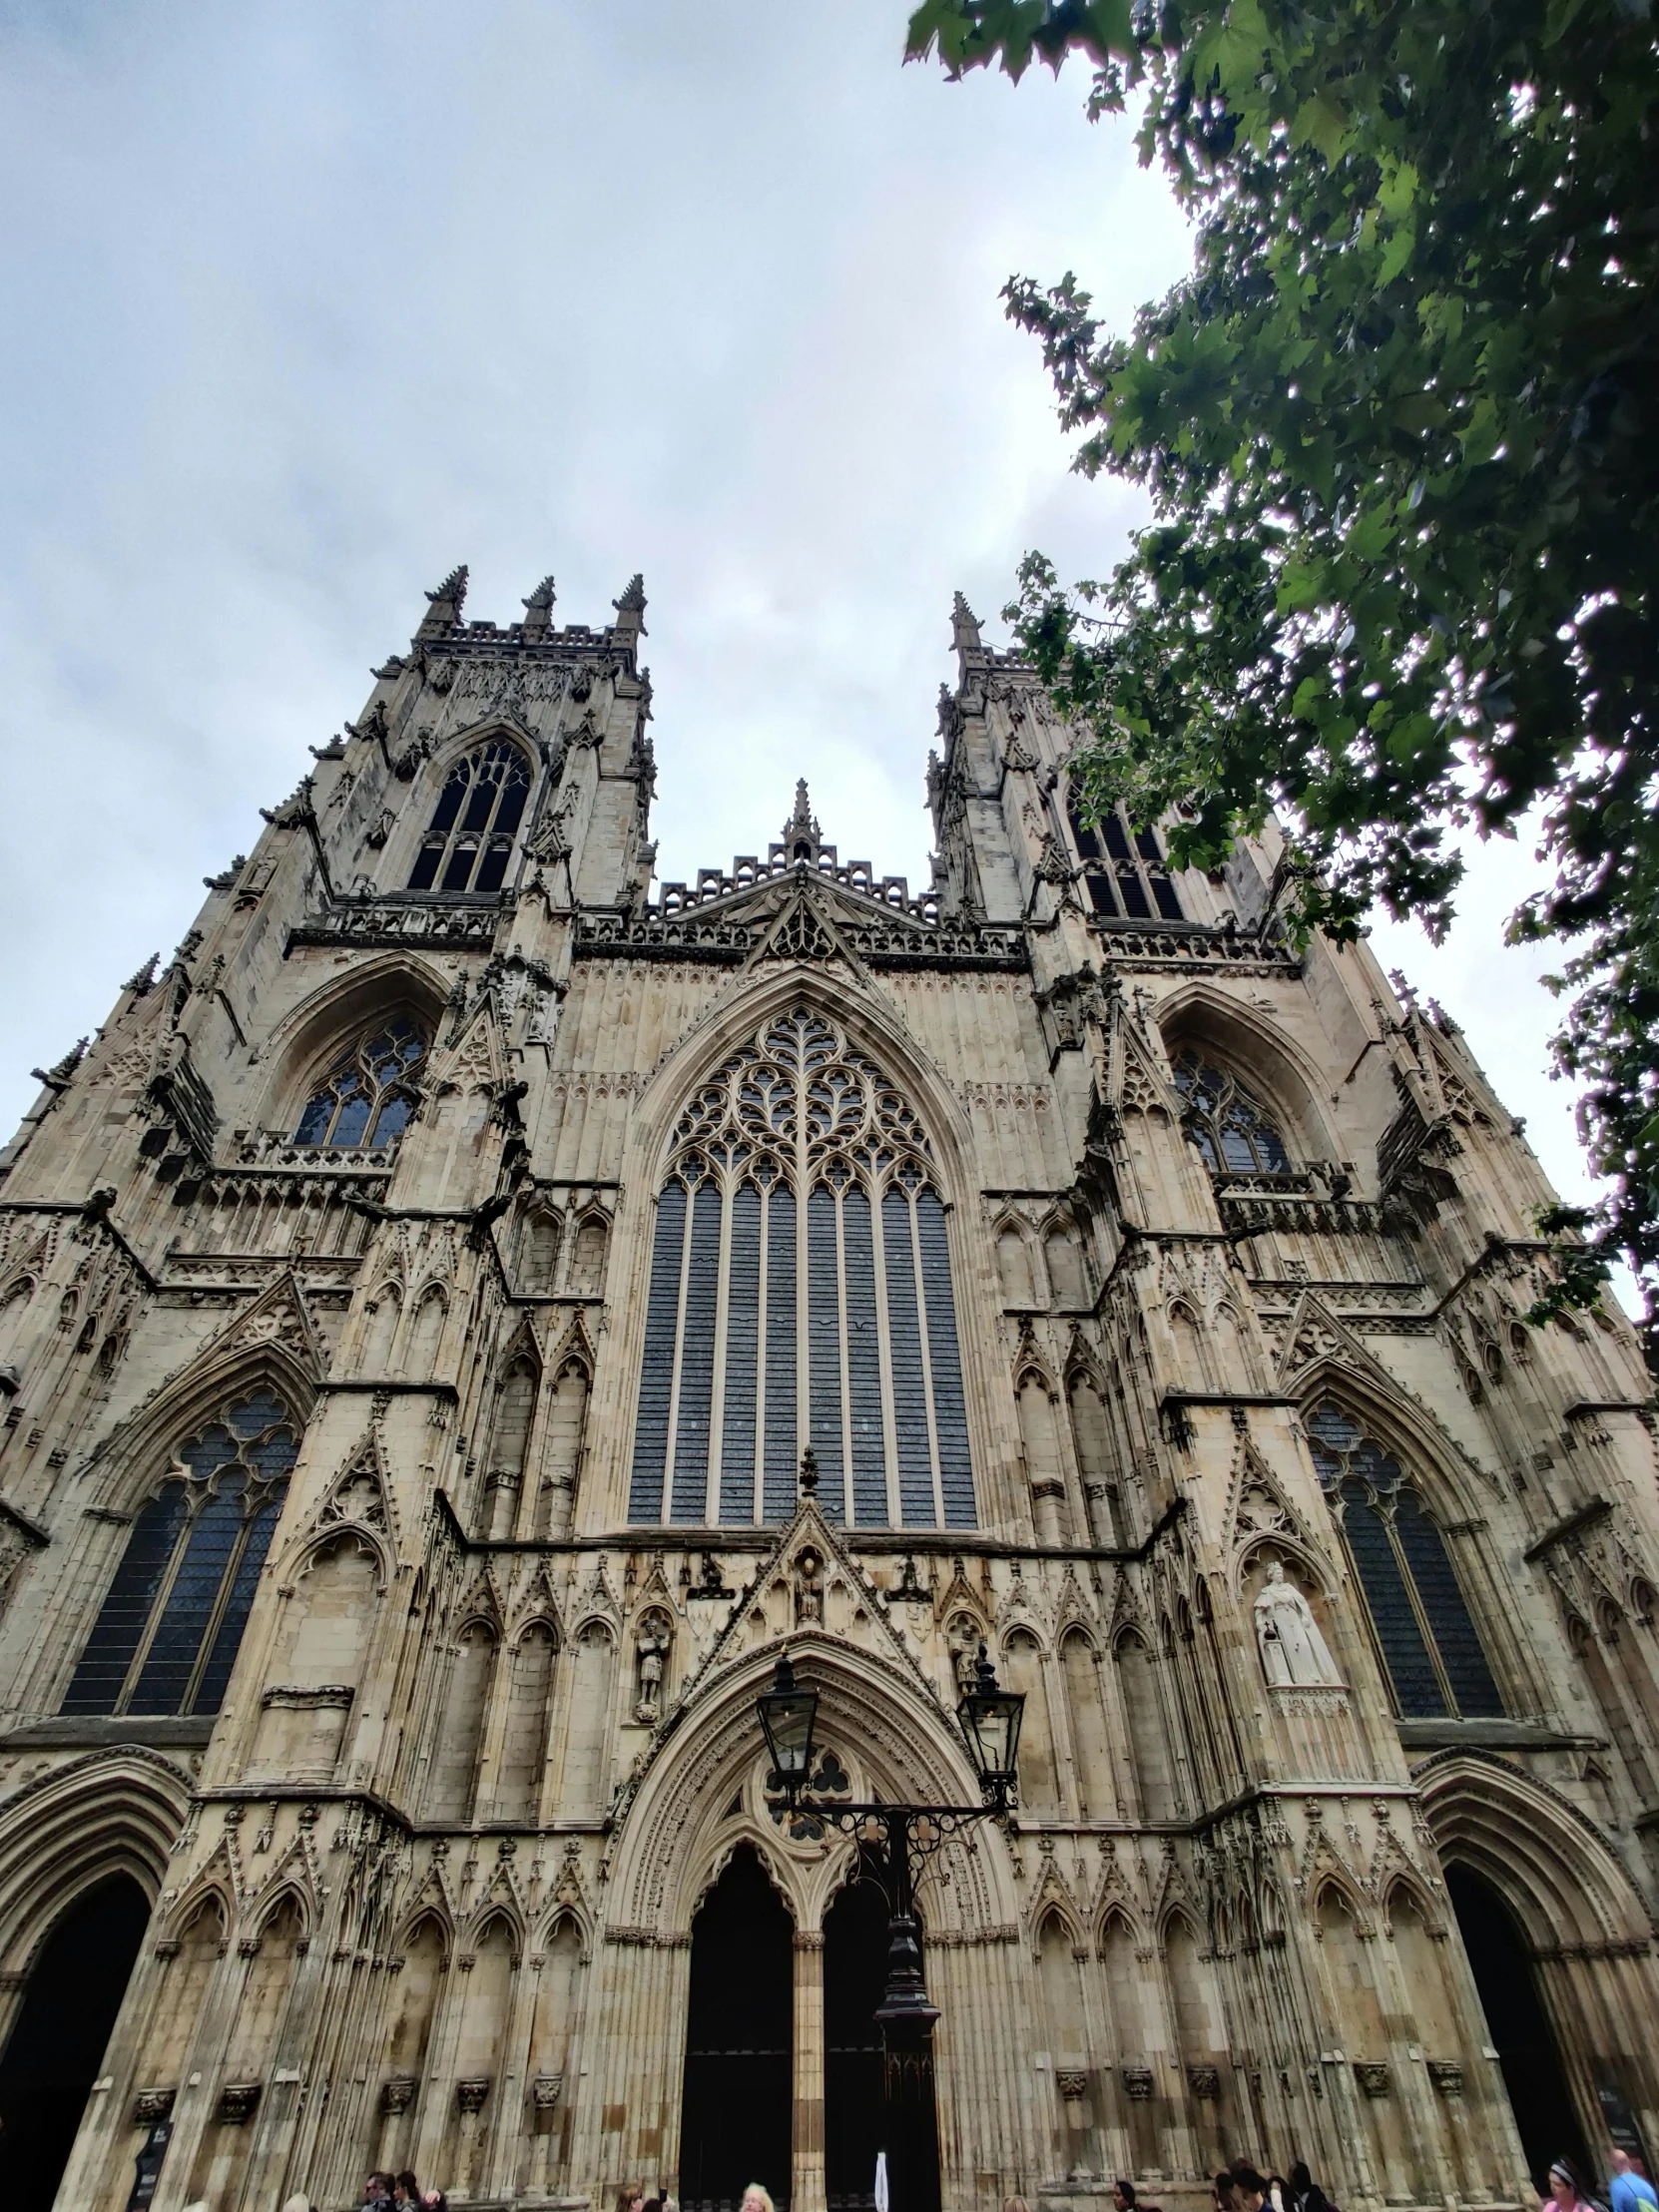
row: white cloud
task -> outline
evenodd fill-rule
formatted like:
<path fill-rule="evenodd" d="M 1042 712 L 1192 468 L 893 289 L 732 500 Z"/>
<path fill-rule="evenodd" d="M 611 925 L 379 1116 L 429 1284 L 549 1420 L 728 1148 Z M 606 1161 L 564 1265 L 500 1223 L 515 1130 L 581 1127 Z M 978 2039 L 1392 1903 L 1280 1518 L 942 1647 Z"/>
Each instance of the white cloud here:
<path fill-rule="evenodd" d="M 993 616 L 1028 545 L 1043 544 L 1069 573 L 1106 568 L 1143 510 L 1133 491 L 1069 477 L 1035 343 L 1005 323 L 997 291 L 1010 273 L 1079 274 L 1116 326 L 1185 268 L 1186 234 L 1159 181 L 1137 170 L 1127 126 L 1085 123 L 1082 73 L 948 84 L 934 67 L 900 69 L 904 0 L 862 0 L 831 12 L 644 0 L 608 9 L 526 0 L 172 5 L 13 3 L 0 26 L 0 299 L 9 399 L 0 427 L 0 639 L 7 788 L 0 900 L 11 986 L 0 1027 L 0 1119 L 28 1102 L 28 1075 L 102 1018 L 123 975 L 190 925 L 203 873 L 223 865 L 366 691 L 366 668 L 407 639 L 429 585 L 460 558 L 472 564 L 471 611 L 504 620 L 550 567 L 565 617 L 597 624 L 634 568 L 648 577 L 662 870 L 682 876 L 776 835 L 803 773 L 828 835 L 886 870 L 926 876 L 921 781 L 955 586 Z M 1460 1018 L 1562 1181 L 1575 1160 L 1561 1092 L 1536 1084 L 1545 1015 L 1523 956 L 1496 952 L 1490 899 L 1441 956 L 1402 955 Z"/>

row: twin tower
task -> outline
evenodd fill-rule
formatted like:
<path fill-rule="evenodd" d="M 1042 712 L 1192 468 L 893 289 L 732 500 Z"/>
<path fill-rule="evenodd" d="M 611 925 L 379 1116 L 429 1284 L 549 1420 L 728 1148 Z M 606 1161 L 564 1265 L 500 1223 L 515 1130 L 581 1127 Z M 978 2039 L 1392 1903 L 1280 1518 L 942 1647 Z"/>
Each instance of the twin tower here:
<path fill-rule="evenodd" d="M 550 580 L 509 627 L 466 620 L 457 569 L 360 710 L 222 876 L 178 952 L 128 982 L 98 1036 L 45 1073 L 0 1187 L 0 2112 L 23 2203 L 122 2212 L 140 2171 L 155 2212 L 356 2202 L 365 2170 L 410 2166 L 459 2206 L 583 2206 L 640 2183 L 712 2211 L 759 2177 L 792 2212 L 867 2204 L 881 2120 L 876 2029 L 885 1913 L 851 1844 L 778 1798 L 755 1712 L 781 1651 L 820 1694 L 818 1794 L 952 1804 L 974 1789 L 952 1710 L 980 1643 L 1025 1702 L 1017 1817 L 944 1843 L 917 1895 L 935 2029 L 936 2125 L 915 2205 L 1094 2212 L 1120 2174 L 1186 2212 L 1224 2157 L 1308 2161 L 1346 2206 L 1520 2205 L 1553 2156 L 1659 2143 L 1653 1913 L 1659 1904 L 1659 1511 L 1649 1380 L 1616 1310 L 1537 1332 L 1544 1178 L 1450 1020 L 1390 987 L 1366 947 L 1284 941 L 1272 831 L 1214 877 L 1170 867 L 1159 835 L 1072 803 L 1069 732 L 1030 669 L 987 648 L 961 599 L 928 788 L 938 852 L 924 889 L 837 854 L 801 789 L 779 842 L 653 893 L 651 698 L 638 578 L 603 627 L 556 626 Z"/>

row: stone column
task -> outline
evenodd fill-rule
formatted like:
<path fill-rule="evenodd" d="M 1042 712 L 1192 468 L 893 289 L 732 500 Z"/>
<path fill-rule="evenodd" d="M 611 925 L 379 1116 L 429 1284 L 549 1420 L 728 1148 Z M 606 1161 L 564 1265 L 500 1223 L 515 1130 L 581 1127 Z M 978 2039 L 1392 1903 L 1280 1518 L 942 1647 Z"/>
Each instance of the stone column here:
<path fill-rule="evenodd" d="M 792 2212 L 826 2212 L 825 2123 L 826 2034 L 824 1992 L 824 1936 L 822 1931 L 798 1931 L 794 1936 L 794 2114 L 792 2174 Z"/>

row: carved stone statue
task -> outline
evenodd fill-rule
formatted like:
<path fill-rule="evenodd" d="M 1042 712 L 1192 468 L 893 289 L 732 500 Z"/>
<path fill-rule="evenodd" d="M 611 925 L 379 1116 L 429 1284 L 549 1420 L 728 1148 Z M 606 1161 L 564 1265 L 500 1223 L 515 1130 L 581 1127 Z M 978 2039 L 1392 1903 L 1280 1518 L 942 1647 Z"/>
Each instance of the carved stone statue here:
<path fill-rule="evenodd" d="M 1254 1603 L 1255 1625 L 1267 1682 L 1277 1685 L 1334 1686 L 1341 1683 L 1340 1673 L 1304 1593 L 1285 1577 L 1283 1564 L 1276 1560 L 1269 1565 L 1266 1580 Z"/>
<path fill-rule="evenodd" d="M 638 1659 L 637 1695 L 634 1718 L 641 1724 L 654 1725 L 661 1717 L 662 1688 L 670 1639 L 666 1627 L 656 1618 L 648 1616 L 641 1629 L 637 1645 Z"/>

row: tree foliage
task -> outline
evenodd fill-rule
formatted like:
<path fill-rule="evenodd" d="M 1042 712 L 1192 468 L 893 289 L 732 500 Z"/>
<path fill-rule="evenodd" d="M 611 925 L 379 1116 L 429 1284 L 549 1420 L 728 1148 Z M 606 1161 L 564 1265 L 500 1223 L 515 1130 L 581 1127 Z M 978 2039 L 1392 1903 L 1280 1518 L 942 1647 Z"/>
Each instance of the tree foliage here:
<path fill-rule="evenodd" d="M 1171 839 L 1180 862 L 1212 866 L 1276 805 L 1295 833 L 1281 909 L 1294 928 L 1352 933 L 1374 901 L 1443 932 L 1460 872 L 1460 833 L 1507 834 L 1539 809 L 1541 885 L 1510 921 L 1510 937 L 1564 940 L 1557 1067 L 1581 1085 L 1580 1131 L 1613 1195 L 1591 1215 L 1554 1219 L 1590 1233 L 1566 1295 L 1592 1298 L 1605 1256 L 1623 1250 L 1652 1287 L 1659 1260 L 1659 793 L 1654 741 L 1659 641 L 1659 54 L 1643 0 L 927 0 L 911 18 L 909 54 L 937 53 L 950 71 L 1087 57 L 1096 117 L 1144 101 L 1140 155 L 1163 166 L 1195 220 L 1194 273 L 1118 337 L 1101 329 L 1075 279 L 1009 282 L 1008 313 L 1038 336 L 1085 474 L 1106 469 L 1149 487 L 1155 518 L 1109 578 L 1066 589 L 1040 554 L 1027 558 L 1010 619 L 1084 733 L 1087 785 L 1097 802 L 1123 797 L 1143 823 L 1181 802 L 1193 810 Z"/>

